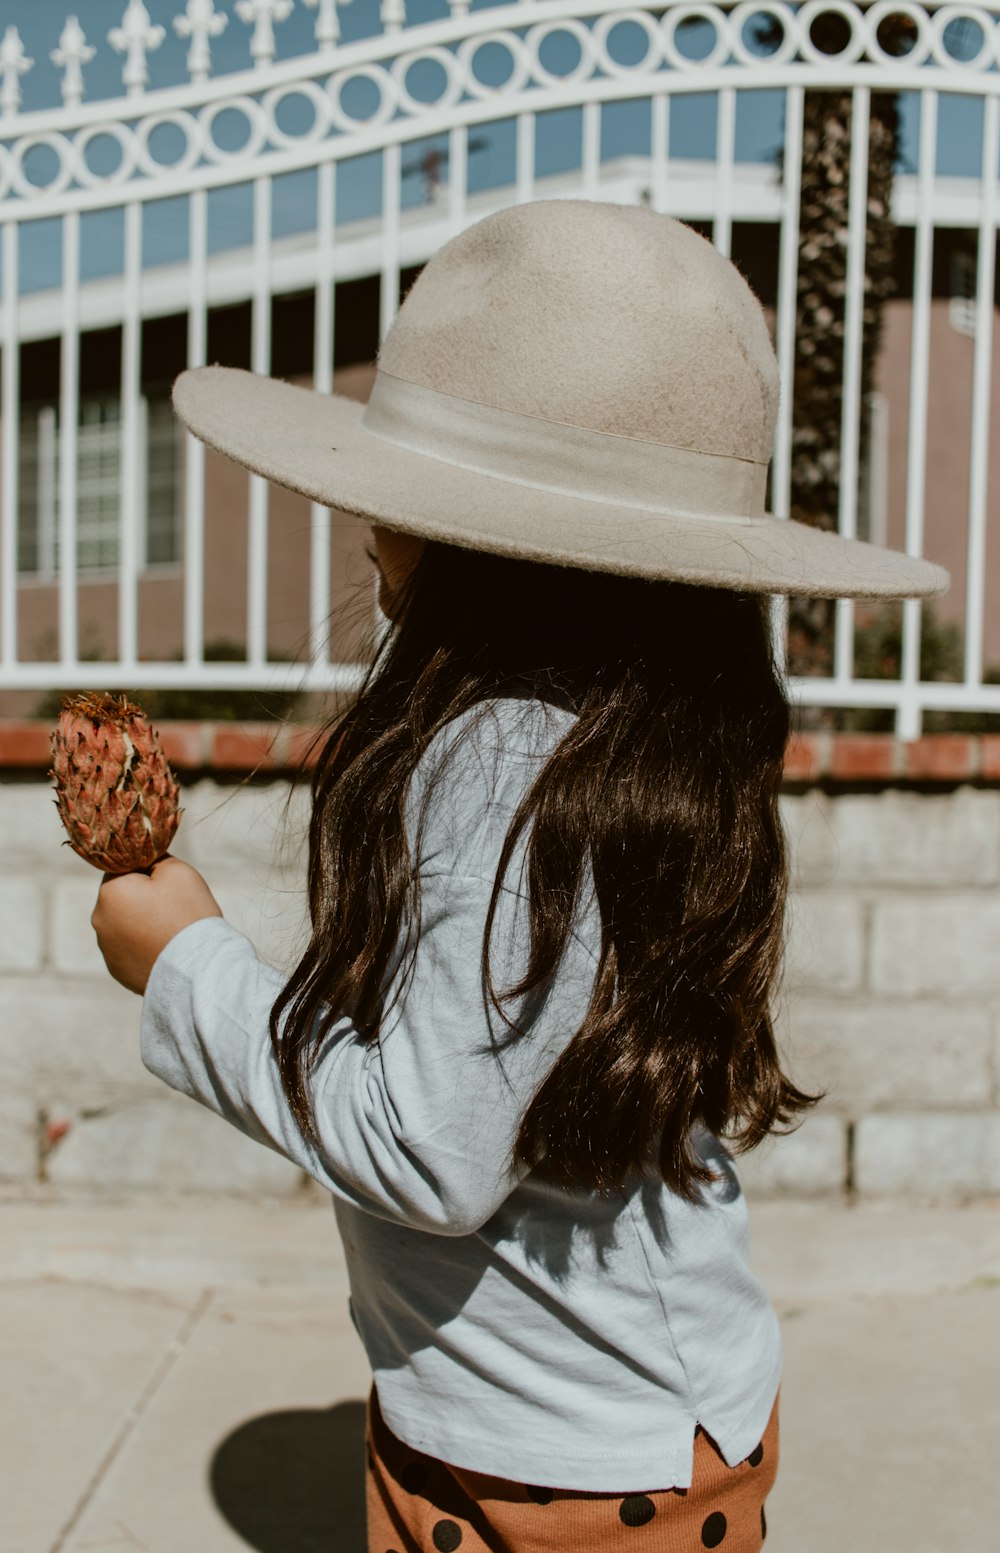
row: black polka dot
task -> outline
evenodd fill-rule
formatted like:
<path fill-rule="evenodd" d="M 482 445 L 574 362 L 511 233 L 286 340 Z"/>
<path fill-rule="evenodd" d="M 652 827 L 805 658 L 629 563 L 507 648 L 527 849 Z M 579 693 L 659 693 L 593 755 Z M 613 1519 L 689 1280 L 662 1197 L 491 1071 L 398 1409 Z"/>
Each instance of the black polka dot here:
<path fill-rule="evenodd" d="M 417 1494 L 424 1488 L 427 1477 L 427 1471 L 425 1465 L 416 1461 L 407 1464 L 401 1471 L 400 1480 L 405 1490 L 411 1494 Z"/>
<path fill-rule="evenodd" d="M 538 1504 L 543 1505 L 549 1504 L 555 1495 L 551 1488 L 530 1485 L 526 1485 L 526 1491 L 531 1499 Z"/>
<path fill-rule="evenodd" d="M 453 1553 L 460 1545 L 462 1541 L 462 1531 L 456 1523 L 450 1520 L 441 1520 L 435 1524 L 432 1533 L 432 1539 L 435 1547 L 439 1553 Z"/>
<path fill-rule="evenodd" d="M 758 1467 L 764 1458 L 764 1449 L 762 1441 L 749 1455 L 746 1459 L 751 1467 Z"/>
<path fill-rule="evenodd" d="M 701 1531 L 701 1538 L 703 1546 L 710 1548 L 718 1547 L 726 1536 L 727 1528 L 726 1516 L 720 1512 L 713 1512 L 704 1522 Z"/>
<path fill-rule="evenodd" d="M 766 1539 L 767 1533 L 767 1526 L 764 1508 L 762 1505 L 761 1512 L 761 1531 L 762 1539 Z"/>
<path fill-rule="evenodd" d="M 656 1514 L 656 1509 L 652 1499 L 645 1495 L 628 1495 L 622 1502 L 619 1509 L 619 1515 L 621 1520 L 626 1526 L 635 1527 L 648 1523 Z"/>

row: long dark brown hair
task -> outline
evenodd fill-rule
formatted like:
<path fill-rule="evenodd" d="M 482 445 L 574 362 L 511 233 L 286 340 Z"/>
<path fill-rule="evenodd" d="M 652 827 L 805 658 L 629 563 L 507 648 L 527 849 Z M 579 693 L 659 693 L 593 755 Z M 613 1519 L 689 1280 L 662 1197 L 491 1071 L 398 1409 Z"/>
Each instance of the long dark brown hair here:
<path fill-rule="evenodd" d="M 780 1070 L 770 1011 L 782 950 L 787 867 L 777 801 L 790 714 L 773 660 L 765 610 L 758 596 L 546 565 L 428 543 L 407 586 L 396 627 L 382 642 L 358 698 L 330 729 L 315 765 L 309 847 L 310 943 L 271 1012 L 271 1038 L 286 1095 L 305 1134 L 316 1139 L 308 1077 L 328 1028 L 347 1012 L 367 1043 L 380 1037 L 387 971 L 399 991 L 420 932 L 419 885 L 404 823 L 404 805 L 414 769 L 438 730 L 497 695 L 528 694 L 567 708 L 577 715 L 519 804 L 506 838 L 483 938 L 484 987 L 516 1037 L 528 1038 L 504 1010 L 545 988 L 556 971 L 580 905 L 584 879 L 592 881 L 602 925 L 593 994 L 577 1030 L 525 1111 L 513 1158 L 570 1188 L 612 1191 L 654 1159 L 669 1186 L 691 1200 L 711 1174 L 692 1149 L 691 1129 L 700 1123 L 744 1152 L 819 1098 L 802 1093 Z M 531 944 L 521 978 L 513 988 L 495 986 L 487 952 L 501 883 L 519 838 L 526 847 Z"/>

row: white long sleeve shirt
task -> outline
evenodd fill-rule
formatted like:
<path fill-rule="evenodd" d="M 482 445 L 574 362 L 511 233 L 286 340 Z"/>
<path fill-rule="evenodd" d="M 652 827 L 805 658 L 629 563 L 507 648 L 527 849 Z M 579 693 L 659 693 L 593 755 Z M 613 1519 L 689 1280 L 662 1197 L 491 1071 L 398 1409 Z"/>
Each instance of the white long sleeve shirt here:
<path fill-rule="evenodd" d="M 521 1118 L 540 1083 L 581 1023 L 591 991 L 599 933 L 596 907 L 586 907 L 549 992 L 522 1040 L 503 1045 L 504 1027 L 484 1000 L 479 962 L 485 918 L 503 840 L 517 803 L 571 717 L 534 700 L 492 701 L 484 717 L 465 716 L 440 733 L 418 768 L 408 804 L 408 831 L 421 881 L 422 921 L 412 978 L 376 1044 L 366 1045 L 346 1017 L 329 1031 L 312 1078 L 319 1147 L 304 1142 L 285 1101 L 268 1034 L 268 1014 L 284 979 L 222 918 L 203 919 L 178 933 L 157 959 L 144 998 L 141 1026 L 142 1061 L 156 1076 L 310 1172 L 332 1194 L 350 1276 L 353 1318 L 368 1353 L 384 1417 L 403 1441 L 454 1465 L 546 1487 L 622 1493 L 690 1485 L 695 1423 L 712 1435 L 730 1466 L 742 1461 L 760 1441 L 779 1385 L 782 1347 L 775 1313 L 748 1265 L 747 1211 L 732 1160 L 717 1139 L 700 1130 L 693 1141 L 720 1177 L 689 1204 L 651 1173 L 612 1197 L 562 1189 L 509 1161 Z M 512 983 L 528 942 L 519 854 L 505 882 L 493 942 L 497 985 Z M 431 772 L 438 774 L 416 856 L 418 810 Z"/>

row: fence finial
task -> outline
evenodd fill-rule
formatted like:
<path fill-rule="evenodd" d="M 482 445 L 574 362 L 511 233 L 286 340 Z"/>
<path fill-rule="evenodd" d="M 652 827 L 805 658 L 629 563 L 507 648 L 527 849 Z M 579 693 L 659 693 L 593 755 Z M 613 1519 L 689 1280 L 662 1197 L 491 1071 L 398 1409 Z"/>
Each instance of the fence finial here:
<path fill-rule="evenodd" d="M 389 35 L 399 32 L 406 25 L 406 0 L 382 0 L 380 11 L 380 17 L 384 32 Z"/>
<path fill-rule="evenodd" d="M 21 102 L 20 76 L 32 67 L 34 61 L 24 54 L 23 46 L 17 27 L 12 24 L 8 26 L 0 42 L 0 116 L 13 116 L 17 112 Z"/>
<path fill-rule="evenodd" d="M 142 0 L 129 0 L 120 26 L 109 30 L 108 40 L 116 51 L 126 55 L 123 71 L 123 81 L 130 96 L 140 94 L 148 83 L 149 76 L 146 57 L 147 53 L 159 47 L 165 35 L 164 27 L 153 23 Z"/>
<path fill-rule="evenodd" d="M 50 52 L 50 58 L 57 67 L 63 69 L 62 94 L 65 106 L 79 105 L 83 96 L 83 81 L 82 66 L 90 61 L 96 52 L 94 47 L 87 44 L 83 30 L 76 16 L 72 15 L 67 18 L 61 34 L 58 47 Z"/>
<path fill-rule="evenodd" d="M 275 52 L 274 23 L 284 21 L 290 15 L 293 8 L 293 0 L 236 0 L 235 10 L 240 19 L 248 25 L 254 24 L 254 31 L 251 41 L 251 53 L 257 66 L 262 67 L 272 62 Z"/>
<path fill-rule="evenodd" d="M 308 8 L 316 9 L 315 36 L 317 48 L 321 50 L 334 48 L 340 37 L 339 19 L 337 12 L 338 0 L 302 0 Z M 340 3 L 350 3 L 350 0 L 340 0 Z"/>
<path fill-rule="evenodd" d="M 214 0 L 187 0 L 185 13 L 173 19 L 173 26 L 180 37 L 190 37 L 191 42 L 187 57 L 187 66 L 192 82 L 206 81 L 211 68 L 210 38 L 220 36 L 228 23 L 228 15 L 214 10 Z"/>

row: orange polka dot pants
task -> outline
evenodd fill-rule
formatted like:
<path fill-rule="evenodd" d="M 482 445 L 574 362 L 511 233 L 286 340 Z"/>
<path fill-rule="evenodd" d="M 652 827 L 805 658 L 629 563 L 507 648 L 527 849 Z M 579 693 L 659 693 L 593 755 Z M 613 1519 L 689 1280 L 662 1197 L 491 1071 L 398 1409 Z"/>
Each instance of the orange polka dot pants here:
<path fill-rule="evenodd" d="M 778 1399 L 761 1441 L 743 1462 L 730 1469 L 705 1431 L 695 1432 L 693 1480 L 689 1488 L 622 1494 L 553 1489 L 457 1468 L 412 1449 L 395 1437 L 382 1417 L 373 1388 L 368 1405 L 366 1489 L 369 1553 L 580 1553 L 700 1553 L 707 1548 L 726 1553 L 760 1553 L 766 1536 L 765 1500 L 775 1480 L 778 1463 Z"/>

